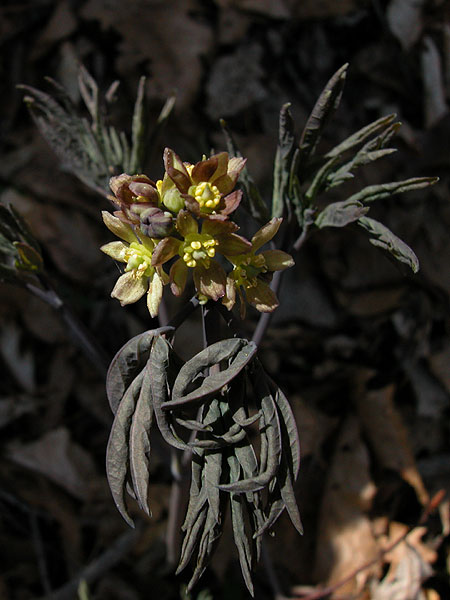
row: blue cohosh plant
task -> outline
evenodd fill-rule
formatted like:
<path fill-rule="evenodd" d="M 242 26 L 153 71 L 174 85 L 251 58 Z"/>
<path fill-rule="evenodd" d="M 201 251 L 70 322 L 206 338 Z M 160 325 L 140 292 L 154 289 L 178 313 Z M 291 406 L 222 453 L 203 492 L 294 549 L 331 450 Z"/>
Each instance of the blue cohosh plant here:
<path fill-rule="evenodd" d="M 65 95 L 61 104 L 46 94 L 27 87 L 29 108 L 42 131 L 75 174 L 111 199 L 115 212 L 103 212 L 104 223 L 116 238 L 101 248 L 123 268 L 111 294 L 124 305 L 134 303 L 146 295 L 149 314 L 158 324 L 127 342 L 111 361 L 106 380 L 107 395 L 114 417 L 107 450 L 107 476 L 116 506 L 128 524 L 133 525 L 126 499 L 132 495 L 143 510 L 150 515 L 149 473 L 151 427 L 156 425 L 171 451 L 191 458 L 191 480 L 178 573 L 193 560 L 193 573 L 188 586 L 189 591 L 205 570 L 222 532 L 225 514 L 229 509 L 235 543 L 246 585 L 253 594 L 252 570 L 260 555 L 263 535 L 286 509 L 297 531 L 303 531 L 293 488 L 301 464 L 297 428 L 288 399 L 259 363 L 257 347 L 279 301 L 277 295 L 282 272 L 290 267 L 310 232 L 327 227 L 343 227 L 354 223 L 370 234 L 370 241 L 416 271 L 419 263 L 413 251 L 384 225 L 368 216 L 372 201 L 428 186 L 437 180 L 425 177 L 367 187 L 337 202 L 326 203 L 326 193 L 354 176 L 356 170 L 395 151 L 387 146 L 399 126 L 392 114 L 364 127 L 322 155 L 318 144 L 325 126 L 339 105 L 346 73 L 345 65 L 331 78 L 319 98 L 299 138 L 287 104 L 281 108 L 272 200 L 269 204 L 262 199 L 227 128 L 222 122 L 228 150 L 202 159 L 194 165 L 183 161 L 171 148 L 164 151 L 164 176 L 156 182 L 143 173 L 138 158 L 144 155 L 143 83 L 135 110 L 131 151 L 125 135 L 107 128 L 100 116 L 97 87 L 84 70 L 81 74 L 81 88 L 92 117 L 92 125 L 76 117 Z M 44 269 L 37 247 L 26 240 L 15 214 L 2 207 L 1 253 L 6 259 L 2 273 L 20 277 L 25 264 L 29 271 Z M 206 347 L 184 363 L 174 349 L 177 328 L 198 305 L 202 310 Z M 166 323 L 159 316 L 160 306 L 169 290 L 178 298 L 192 284 L 195 296 Z M 262 313 L 252 340 L 244 338 L 239 323 L 245 318 L 247 304 Z M 234 218 L 239 210 L 246 210 L 256 222 L 250 240 L 240 234 Z M 230 331 L 224 339 L 217 339 L 217 317 L 222 316 Z M 110 196 L 103 186 L 107 174 L 111 175 Z"/>

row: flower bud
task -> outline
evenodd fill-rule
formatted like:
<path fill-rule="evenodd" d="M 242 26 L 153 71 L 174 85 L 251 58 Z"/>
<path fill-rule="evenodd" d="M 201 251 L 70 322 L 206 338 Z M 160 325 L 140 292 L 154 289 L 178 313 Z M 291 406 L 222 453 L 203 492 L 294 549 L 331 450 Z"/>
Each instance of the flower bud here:
<path fill-rule="evenodd" d="M 148 205 L 144 207 L 134 203 L 131 208 L 132 212 L 139 215 L 140 223 L 140 229 L 143 234 L 151 238 L 163 238 L 171 234 L 174 226 L 172 214 L 155 207 L 148 208 Z"/>
<path fill-rule="evenodd" d="M 110 187 L 116 197 L 117 202 L 121 207 L 130 205 L 137 202 L 145 202 L 157 205 L 159 201 L 159 195 L 156 189 L 154 182 L 144 175 L 137 175 L 131 176 L 124 173 L 110 179 Z"/>
<path fill-rule="evenodd" d="M 185 208 L 185 200 L 178 189 L 174 186 L 164 192 L 162 199 L 163 203 L 171 212 L 176 213 Z"/>

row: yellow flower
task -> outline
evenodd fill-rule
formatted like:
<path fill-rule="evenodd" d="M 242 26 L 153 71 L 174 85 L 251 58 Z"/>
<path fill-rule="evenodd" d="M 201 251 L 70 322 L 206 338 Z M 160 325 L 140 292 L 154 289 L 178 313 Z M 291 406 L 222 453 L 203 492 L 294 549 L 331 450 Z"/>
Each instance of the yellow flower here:
<path fill-rule="evenodd" d="M 251 246 L 249 241 L 234 233 L 238 227 L 231 221 L 204 220 L 199 231 L 199 224 L 193 216 L 186 210 L 181 210 L 177 215 L 176 228 L 182 239 L 167 237 L 159 242 L 153 253 L 152 266 L 160 266 L 178 254 L 179 258 L 174 262 L 170 270 L 171 291 L 178 296 L 184 291 L 189 271 L 192 270 L 194 282 L 199 298 L 217 300 L 225 296 L 226 274 L 223 268 L 215 259 L 217 253 L 229 256 L 241 255 L 250 250 Z"/>
<path fill-rule="evenodd" d="M 170 210 L 186 208 L 198 217 L 213 220 L 226 220 L 231 213 L 238 207 L 242 198 L 242 191 L 232 191 L 235 186 L 240 173 L 244 167 L 246 160 L 238 157 L 229 159 L 228 153 L 224 152 L 214 155 L 195 164 L 183 163 L 179 156 L 171 149 L 166 148 L 164 152 L 164 161 L 166 173 L 162 182 L 157 182 L 157 187 L 160 192 L 162 201 Z"/>
<path fill-rule="evenodd" d="M 240 300 L 241 308 L 241 317 L 245 318 L 245 299 L 260 312 L 272 312 L 279 304 L 278 298 L 269 285 L 273 272 L 283 270 L 294 265 L 294 260 L 289 254 L 280 250 L 267 250 L 255 255 L 257 250 L 275 236 L 282 222 L 282 218 L 274 218 L 265 225 L 253 236 L 251 251 L 243 255 L 227 256 L 228 260 L 234 265 L 233 271 L 227 277 L 226 294 L 222 302 L 230 311 L 235 304 L 237 291 Z"/>
<path fill-rule="evenodd" d="M 111 294 L 112 297 L 118 299 L 122 306 L 136 302 L 146 293 L 148 310 L 153 318 L 157 315 L 163 292 L 163 285 L 168 282 L 168 277 L 161 267 L 153 267 L 152 262 L 153 252 L 156 245 L 152 239 L 141 234 L 137 237 L 132 227 L 105 210 L 102 214 L 105 225 L 118 237 L 124 241 L 113 241 L 101 247 L 102 251 L 115 260 L 126 264 L 125 271 L 118 279 Z"/>

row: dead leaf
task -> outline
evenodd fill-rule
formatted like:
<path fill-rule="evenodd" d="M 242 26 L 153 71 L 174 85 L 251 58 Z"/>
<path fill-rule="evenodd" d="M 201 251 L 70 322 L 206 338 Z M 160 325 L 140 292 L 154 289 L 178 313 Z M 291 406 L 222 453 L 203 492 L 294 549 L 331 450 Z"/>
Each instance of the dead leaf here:
<path fill-rule="evenodd" d="M 426 546 L 421 540 L 426 531 L 426 527 L 417 527 L 410 532 L 404 540 L 384 555 L 384 559 L 390 563 L 389 571 L 381 582 L 372 589 L 372 600 L 427 600 L 421 589 L 422 583 L 434 572 L 429 564 L 435 562 L 437 558 L 437 553 Z M 394 522 L 390 524 L 389 534 L 382 543 L 386 548 L 401 537 L 407 530 L 407 525 Z"/>
<path fill-rule="evenodd" d="M 355 400 L 362 427 L 380 466 L 395 471 L 414 488 L 420 501 L 424 505 L 428 503 L 429 497 L 417 468 L 407 432 L 400 414 L 395 407 L 394 402 L 395 387 L 391 385 L 384 388 L 371 390 L 356 394 Z"/>
<path fill-rule="evenodd" d="M 367 450 L 361 439 L 357 419 L 351 415 L 343 424 L 326 481 L 320 511 L 314 575 L 315 579 L 329 585 L 342 580 L 360 566 L 376 556 L 377 544 L 371 529 L 371 525 L 366 513 L 370 506 L 376 490 L 369 473 L 369 458 Z M 357 595 L 363 588 L 369 576 L 378 570 L 375 566 L 360 573 L 339 589 L 339 595 L 352 594 Z"/>
<path fill-rule="evenodd" d="M 80 446 L 71 440 L 67 429 L 60 427 L 49 432 L 36 441 L 28 444 L 11 446 L 8 452 L 8 457 L 16 463 L 46 476 L 78 499 L 85 500 L 89 497 L 90 483 L 96 476 L 96 468 L 89 454 Z"/>

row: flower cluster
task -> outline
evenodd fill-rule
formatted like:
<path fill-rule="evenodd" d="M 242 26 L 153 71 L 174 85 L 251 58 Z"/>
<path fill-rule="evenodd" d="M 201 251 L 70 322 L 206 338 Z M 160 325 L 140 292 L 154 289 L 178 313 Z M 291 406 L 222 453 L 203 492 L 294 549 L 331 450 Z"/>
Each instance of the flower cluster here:
<path fill-rule="evenodd" d="M 221 300 L 230 311 L 239 297 L 241 305 L 241 315 L 245 315 L 245 301 L 261 312 L 272 312 L 278 305 L 278 299 L 269 286 L 273 272 L 287 268 L 294 264 L 291 256 L 280 250 L 268 250 L 255 254 L 259 249 L 273 238 L 279 229 L 282 219 L 274 218 L 257 232 L 250 241 L 237 234 L 238 226 L 229 218 L 241 202 L 243 192 L 233 189 L 245 164 L 245 158 L 230 158 L 225 151 L 203 159 L 194 165 L 183 162 L 174 151 L 166 148 L 164 155 L 165 173 L 163 179 L 155 182 L 144 175 L 120 175 L 112 178 L 110 184 L 114 196 L 110 197 L 117 208 L 116 213 L 103 212 L 104 223 L 121 241 L 110 242 L 101 248 L 109 256 L 126 265 L 111 294 L 124 305 L 136 302 L 146 293 L 149 311 L 152 317 L 156 316 L 162 297 L 164 285 L 169 284 L 173 295 L 180 296 L 184 290 L 191 272 L 198 299 L 203 303 L 209 300 Z"/>

